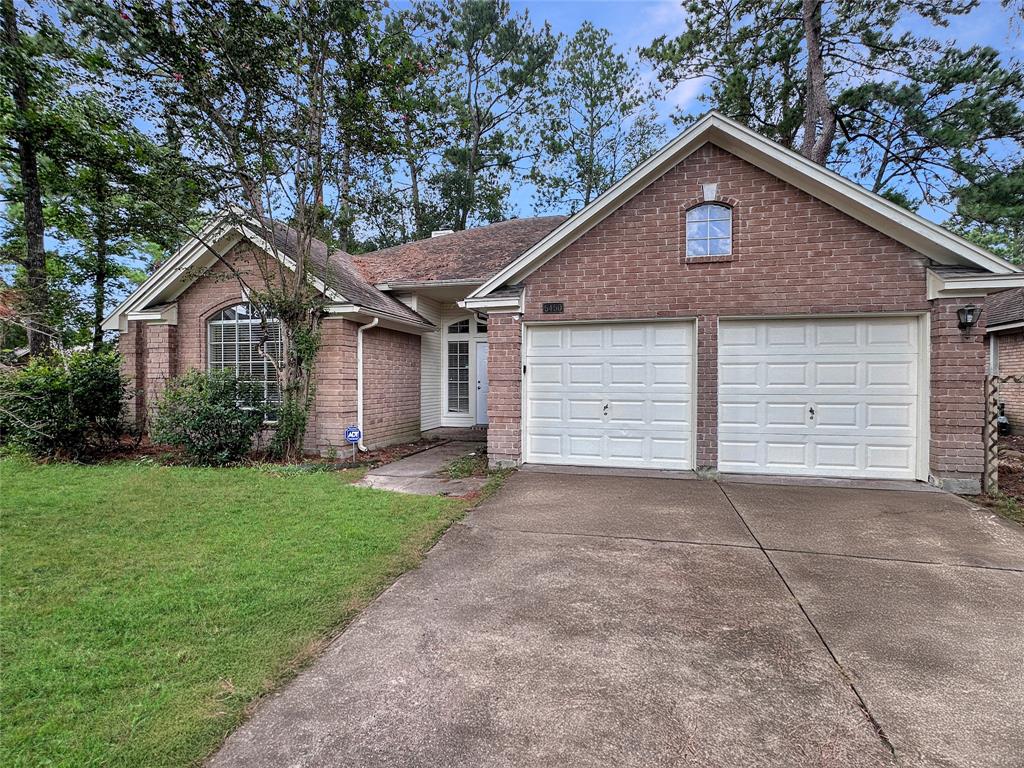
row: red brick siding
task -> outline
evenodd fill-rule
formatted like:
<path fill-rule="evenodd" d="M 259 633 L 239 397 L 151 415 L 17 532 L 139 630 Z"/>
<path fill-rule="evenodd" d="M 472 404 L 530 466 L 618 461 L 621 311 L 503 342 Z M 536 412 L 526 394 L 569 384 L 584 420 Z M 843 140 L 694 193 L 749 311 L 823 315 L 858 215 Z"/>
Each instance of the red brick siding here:
<path fill-rule="evenodd" d="M 141 416 L 163 388 L 167 378 L 190 369 L 204 370 L 207 364 L 206 331 L 208 318 L 218 311 L 243 299 L 238 279 L 224 263 L 216 262 L 178 297 L 178 326 L 147 325 L 133 321 L 118 343 L 124 356 L 123 369 L 135 381 L 141 396 L 135 399 L 136 411 Z M 316 370 L 315 402 L 307 428 L 305 447 L 310 453 L 345 447 L 344 428 L 356 422 L 356 322 L 329 317 L 321 325 L 322 342 Z M 396 331 L 368 331 L 366 376 L 374 381 L 374 391 L 401 392 L 394 415 L 378 415 L 364 426 L 367 447 L 376 447 L 418 435 L 419 409 L 419 339 Z M 249 245 L 240 244 L 230 251 L 225 260 L 254 288 L 263 284 Z M 376 358 L 368 340 L 375 332 L 389 335 Z M 408 403 L 410 396 L 415 400 L 415 413 L 411 415 Z"/>
<path fill-rule="evenodd" d="M 936 300 L 931 315 L 931 396 L 930 411 L 931 433 L 931 472 L 938 477 L 978 477 L 982 471 L 984 455 L 982 437 L 985 411 L 984 386 L 987 364 L 983 313 L 980 323 L 967 335 L 958 328 L 957 308 L 964 303 L 958 300 Z M 973 303 L 980 304 L 982 299 L 971 299 Z"/>
<path fill-rule="evenodd" d="M 561 301 L 566 311 L 557 320 L 584 320 L 698 317 L 698 362 L 697 463 L 712 466 L 717 463 L 717 323 L 720 316 L 796 315 L 872 312 L 927 312 L 933 307 L 926 297 L 926 258 L 764 171 L 712 145 L 706 145 L 641 192 L 525 280 L 525 321 L 554 321 L 540 311 L 543 302 Z M 931 462 L 934 471 L 981 473 L 980 444 L 980 415 L 984 361 L 983 332 L 963 337 L 955 327 L 955 306 L 937 309 L 933 323 L 933 434 Z M 717 182 L 719 195 L 733 204 L 734 257 L 728 261 L 686 261 L 682 210 L 700 196 L 701 182 Z M 491 411 L 514 405 L 518 419 L 520 375 L 497 378 L 502 359 L 518 358 L 519 335 L 491 332 Z M 491 454 L 519 457 L 518 429 L 503 421 L 499 431 L 492 412 Z M 961 378 L 953 382 L 948 374 L 955 369 Z"/>
<path fill-rule="evenodd" d="M 420 433 L 420 337 L 386 329 L 376 328 L 364 332 L 364 426 L 365 440 L 368 446 L 380 446 L 417 439 Z"/>
<path fill-rule="evenodd" d="M 145 325 L 137 321 L 128 322 L 127 330 L 118 337 L 118 349 L 122 359 L 121 366 L 122 374 L 128 377 L 131 381 L 126 409 L 127 418 L 137 427 L 144 427 L 146 419 L 145 382 Z"/>
<path fill-rule="evenodd" d="M 522 375 L 520 350 L 522 329 L 520 321 L 510 314 L 491 313 L 488 319 L 488 454 L 492 467 L 516 463 L 520 457 L 521 437 L 521 407 L 520 390 Z"/>
<path fill-rule="evenodd" d="M 1024 329 L 1017 330 L 996 335 L 998 369 L 997 374 L 1003 376 L 1024 375 Z M 1005 404 L 1005 411 L 1016 434 L 1024 434 L 1024 384 L 999 384 L 999 400 Z"/>

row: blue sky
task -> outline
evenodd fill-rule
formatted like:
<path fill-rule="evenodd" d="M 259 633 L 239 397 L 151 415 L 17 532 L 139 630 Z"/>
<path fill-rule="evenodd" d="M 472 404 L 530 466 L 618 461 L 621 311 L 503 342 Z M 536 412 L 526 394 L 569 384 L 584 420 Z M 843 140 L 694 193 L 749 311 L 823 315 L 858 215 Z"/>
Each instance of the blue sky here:
<path fill-rule="evenodd" d="M 510 0 L 513 10 L 519 12 L 526 10 L 535 23 L 547 20 L 555 31 L 571 36 L 586 19 L 611 31 L 616 47 L 639 65 L 642 73 L 653 80 L 654 75 L 649 66 L 640 61 L 635 50 L 661 35 L 676 36 L 685 29 L 686 15 L 679 0 Z M 1024 58 L 1024 21 L 1011 22 L 1011 14 L 996 0 L 981 0 L 979 6 L 966 16 L 960 17 L 947 28 L 937 28 L 913 14 L 907 14 L 906 26 L 910 30 L 965 47 L 976 44 L 990 46 L 1013 58 Z M 679 131 L 669 118 L 677 109 L 687 113 L 700 114 L 708 108 L 699 98 L 704 89 L 702 81 L 689 81 L 663 95 L 658 105 L 658 112 L 671 137 Z M 531 211 L 530 187 L 515 189 L 512 196 L 513 214 L 529 215 Z M 944 214 L 922 210 L 922 214 L 941 220 Z"/>

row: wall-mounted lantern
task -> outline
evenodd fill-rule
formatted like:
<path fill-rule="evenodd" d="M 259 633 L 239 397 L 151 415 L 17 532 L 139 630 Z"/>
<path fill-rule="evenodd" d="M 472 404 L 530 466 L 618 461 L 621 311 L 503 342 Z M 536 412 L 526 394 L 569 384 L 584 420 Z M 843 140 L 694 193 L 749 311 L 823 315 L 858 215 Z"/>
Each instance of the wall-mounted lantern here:
<path fill-rule="evenodd" d="M 976 324 L 981 314 L 982 310 L 978 307 L 972 304 L 960 307 L 957 311 L 959 321 L 958 326 L 961 330 L 968 330 Z"/>

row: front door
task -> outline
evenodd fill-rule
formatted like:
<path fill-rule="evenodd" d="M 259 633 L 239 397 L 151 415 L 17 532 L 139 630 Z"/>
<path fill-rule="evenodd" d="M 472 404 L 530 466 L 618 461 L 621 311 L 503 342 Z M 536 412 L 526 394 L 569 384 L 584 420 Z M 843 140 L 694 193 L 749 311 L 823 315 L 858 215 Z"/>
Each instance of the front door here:
<path fill-rule="evenodd" d="M 476 342 L 476 349 L 476 420 L 476 424 L 488 424 L 487 408 L 488 390 L 487 362 L 488 354 L 488 342 Z"/>

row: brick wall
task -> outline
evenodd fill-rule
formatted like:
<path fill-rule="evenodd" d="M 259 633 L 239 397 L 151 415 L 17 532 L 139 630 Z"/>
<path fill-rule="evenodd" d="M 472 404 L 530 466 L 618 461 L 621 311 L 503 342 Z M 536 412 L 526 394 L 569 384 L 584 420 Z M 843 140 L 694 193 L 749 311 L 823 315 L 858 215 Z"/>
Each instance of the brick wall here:
<path fill-rule="evenodd" d="M 525 280 L 525 321 L 536 322 L 557 320 L 541 313 L 541 303 L 559 301 L 566 306 L 558 321 L 698 317 L 697 465 L 715 466 L 717 459 L 717 324 L 720 316 L 796 315 L 871 312 L 921 312 L 933 309 L 926 297 L 926 258 L 773 176 L 713 145 L 705 145 L 633 198 Z M 932 467 L 941 472 L 980 474 L 982 386 L 985 356 L 983 331 L 964 337 L 955 326 L 955 304 L 936 308 L 933 324 L 933 416 Z M 519 458 L 518 432 L 499 411 L 513 406 L 519 419 L 519 333 L 508 334 L 502 351 L 501 331 L 491 330 L 491 454 Z M 685 209 L 700 201 L 701 182 L 717 182 L 719 198 L 733 206 L 733 256 L 724 259 L 687 260 L 685 256 Z M 497 370 L 504 358 L 516 359 L 516 376 L 497 380 Z"/>
<path fill-rule="evenodd" d="M 204 370 L 207 366 L 206 323 L 213 314 L 242 300 L 241 287 L 231 268 L 240 273 L 248 285 L 258 287 L 264 284 L 249 244 L 240 244 L 230 251 L 223 262 L 214 262 L 178 299 L 178 326 L 148 325 L 133 320 L 119 341 L 125 375 L 131 376 L 138 394 L 134 399 L 136 417 L 140 422 L 168 379 L 190 369 Z M 304 448 L 312 454 L 345 447 L 344 428 L 356 422 L 356 322 L 329 317 L 322 322 L 322 343 L 316 371 L 315 403 L 307 429 Z M 364 425 L 367 447 L 379 447 L 398 440 L 418 438 L 419 410 L 419 338 L 401 332 L 369 330 L 364 375 L 375 384 L 366 391 L 398 393 L 394 414 L 378 413 Z M 378 347 L 368 340 L 376 333 L 388 335 Z M 415 400 L 414 414 L 409 405 L 410 398 Z"/>
<path fill-rule="evenodd" d="M 520 458 L 521 434 L 521 406 L 520 389 L 522 377 L 521 368 L 521 322 L 511 314 L 491 313 L 488 318 L 488 457 L 492 467 L 514 466 Z"/>
<path fill-rule="evenodd" d="M 375 328 L 364 332 L 364 431 L 366 444 L 371 447 L 418 439 L 420 431 L 420 337 L 387 329 Z"/>
<path fill-rule="evenodd" d="M 996 335 L 998 370 L 999 376 L 1024 375 L 1024 328 Z M 1005 412 L 1011 423 L 1015 434 L 1024 434 L 1024 384 L 1001 384 L 999 388 L 999 400 L 1005 404 Z"/>

